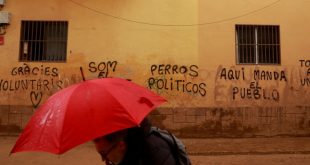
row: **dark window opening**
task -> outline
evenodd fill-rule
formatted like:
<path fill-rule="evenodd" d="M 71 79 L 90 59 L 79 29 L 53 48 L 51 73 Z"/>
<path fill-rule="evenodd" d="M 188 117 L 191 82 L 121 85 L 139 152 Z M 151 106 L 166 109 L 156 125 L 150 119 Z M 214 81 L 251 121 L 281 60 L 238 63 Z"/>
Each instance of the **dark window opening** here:
<path fill-rule="evenodd" d="M 279 26 L 271 25 L 236 25 L 236 47 L 237 63 L 240 64 L 280 64 L 281 59 L 280 56 L 280 30 Z"/>
<path fill-rule="evenodd" d="M 65 62 L 66 60 L 67 45 L 68 25 L 68 21 L 22 21 L 21 28 L 20 52 L 20 61 L 39 61 L 60 62 Z"/>

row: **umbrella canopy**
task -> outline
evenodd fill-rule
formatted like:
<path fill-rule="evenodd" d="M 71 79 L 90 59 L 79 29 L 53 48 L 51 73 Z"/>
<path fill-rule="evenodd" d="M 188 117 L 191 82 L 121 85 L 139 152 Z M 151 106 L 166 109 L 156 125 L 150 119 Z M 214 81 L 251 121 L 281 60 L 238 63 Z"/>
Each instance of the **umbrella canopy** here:
<path fill-rule="evenodd" d="M 43 151 L 57 154 L 61 154 L 78 145 L 98 137 L 106 135 L 116 131 L 136 126 L 156 107 L 167 100 L 155 94 L 149 90 L 124 79 L 118 78 L 102 78 L 104 79 L 88 80 L 68 87 L 57 92 L 48 99 L 33 115 L 20 136 L 10 153 L 25 151 Z"/>

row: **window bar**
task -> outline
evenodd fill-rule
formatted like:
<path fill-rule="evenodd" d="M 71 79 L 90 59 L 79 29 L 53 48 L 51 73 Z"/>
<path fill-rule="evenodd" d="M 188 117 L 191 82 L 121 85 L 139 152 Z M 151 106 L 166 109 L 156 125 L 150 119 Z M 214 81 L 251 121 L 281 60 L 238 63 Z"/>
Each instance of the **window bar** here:
<path fill-rule="evenodd" d="M 65 40 L 66 36 L 65 32 L 66 26 L 66 22 L 64 22 L 66 21 L 62 22 L 61 31 L 61 56 L 60 60 L 64 61 L 65 59 L 66 50 L 65 47 Z"/>
<path fill-rule="evenodd" d="M 25 31 L 25 23 L 23 20 L 21 26 L 22 30 L 21 40 L 20 44 L 21 42 L 20 49 L 20 59 L 21 61 L 25 60 L 24 48 L 25 38 L 26 38 L 25 34 L 26 36 Z"/>
<path fill-rule="evenodd" d="M 28 52 L 29 56 L 28 59 L 29 57 L 28 61 L 31 60 L 32 60 L 32 55 L 33 57 L 32 53 L 33 55 L 33 30 L 32 32 L 33 25 L 33 21 L 30 21 L 29 24 L 29 28 L 27 30 L 29 31 L 26 33 L 30 33 L 29 34 L 28 42 L 29 40 L 28 49 L 29 47 Z"/>
<path fill-rule="evenodd" d="M 57 22 L 57 29 L 56 27 L 57 31 L 57 36 L 56 34 L 57 38 L 56 37 L 57 41 L 57 53 L 54 55 L 56 55 L 56 59 L 58 62 L 60 58 L 61 48 L 61 32 L 60 34 L 61 28 L 61 22 Z"/>
<path fill-rule="evenodd" d="M 238 37 L 239 32 L 238 28 L 239 28 L 237 24 L 236 26 L 235 29 L 236 27 L 235 34 L 235 52 L 237 56 L 237 59 L 236 60 L 239 65 L 241 63 L 240 56 L 239 51 L 240 53 L 239 48 L 239 40 L 238 42 L 239 38 L 239 35 Z"/>
<path fill-rule="evenodd" d="M 245 35 L 245 31 L 246 31 L 244 26 L 241 26 L 242 32 L 242 55 L 244 60 L 243 61 L 245 64 L 247 60 L 246 53 L 246 44 Z"/>
<path fill-rule="evenodd" d="M 246 34 L 246 29 L 244 26 L 240 28 L 242 28 L 242 41 L 243 39 L 242 43 L 242 47 L 243 53 L 244 63 L 248 62 L 247 61 L 246 50 L 246 38 L 245 40 L 246 35 L 245 32 Z"/>
<path fill-rule="evenodd" d="M 247 36 L 245 36 L 246 42 L 246 55 L 248 58 L 248 62 L 251 62 L 252 60 L 251 56 L 250 55 L 250 45 L 249 36 L 250 30 L 250 26 L 247 26 L 245 27 L 246 31 L 245 35 Z"/>
<path fill-rule="evenodd" d="M 57 22 L 57 36 L 56 34 L 57 38 L 57 43 L 56 41 L 57 47 L 57 53 L 55 54 L 56 56 L 56 60 L 59 61 L 60 60 L 61 50 L 61 26 L 62 22 Z"/>
<path fill-rule="evenodd" d="M 241 63 L 244 63 L 242 48 L 242 28 L 239 24 L 238 28 L 239 32 L 238 30 L 239 43 L 238 48 L 239 46 L 239 56 L 240 58 L 239 59 Z"/>
<path fill-rule="evenodd" d="M 253 59 L 253 61 L 252 64 L 255 60 L 255 27 L 253 24 L 251 27 L 251 56 Z"/>
<path fill-rule="evenodd" d="M 242 44 L 241 39 L 241 35 L 240 37 L 241 33 L 240 27 L 238 24 L 237 29 L 238 31 L 237 32 L 238 36 L 237 34 L 238 40 L 238 46 L 237 44 L 238 48 L 238 59 L 239 63 L 242 63 L 242 57 L 241 52 L 242 54 L 241 49 L 241 42 Z"/>
<path fill-rule="evenodd" d="M 50 59 L 48 59 L 49 57 L 48 58 L 49 54 L 49 47 L 48 49 L 50 42 L 50 36 L 49 38 L 50 34 L 49 36 L 50 30 L 50 23 L 51 25 L 50 21 L 46 21 L 45 37 L 45 53 L 42 60 L 46 61 Z"/>
<path fill-rule="evenodd" d="M 46 51 L 47 53 L 46 49 L 47 43 L 47 37 L 48 23 L 47 21 L 43 21 L 42 37 L 42 44 L 43 42 L 42 47 L 43 47 L 42 52 L 40 59 L 40 61 L 44 61 L 46 56 Z"/>
<path fill-rule="evenodd" d="M 41 21 L 40 37 L 40 52 L 39 56 L 38 61 L 42 61 L 42 58 L 44 54 L 44 43 L 45 45 L 44 41 L 44 37 L 45 31 L 44 32 L 45 28 L 45 24 L 44 21 Z"/>
<path fill-rule="evenodd" d="M 274 63 L 274 59 L 272 51 L 273 44 L 272 41 L 272 32 L 273 26 L 269 26 L 269 53 L 270 63 L 269 61 L 270 64 Z"/>
<path fill-rule="evenodd" d="M 25 30 L 25 34 L 26 38 L 25 39 L 26 43 L 25 41 L 23 46 L 24 50 L 25 55 L 26 53 L 25 59 L 26 57 L 25 61 L 28 61 L 30 58 L 29 46 L 30 40 L 29 42 L 30 37 L 29 30 L 30 26 L 30 22 L 25 22 L 25 26 L 26 26 Z"/>
<path fill-rule="evenodd" d="M 276 32 L 275 27 L 277 26 L 273 26 L 271 32 L 272 36 L 271 34 L 272 49 L 271 48 L 272 51 L 272 55 L 274 63 L 277 63 L 276 59 L 276 55 L 274 49 L 275 51 L 275 46 L 276 46 L 274 38 L 276 38 L 274 36 L 275 30 Z"/>
<path fill-rule="evenodd" d="M 254 29 L 253 28 L 254 32 L 254 45 L 255 43 L 254 50 L 255 50 L 254 53 L 254 64 L 258 64 L 258 59 L 260 58 L 258 58 L 261 47 L 260 45 L 262 38 L 262 37 L 263 36 L 259 35 L 261 30 L 261 27 L 256 25 L 253 27 Z"/>
<path fill-rule="evenodd" d="M 270 26 L 270 54 L 271 62 L 269 63 L 275 63 L 275 57 L 273 51 L 274 47 L 273 36 L 274 29 L 273 31 L 274 27 L 275 26 Z"/>
<path fill-rule="evenodd" d="M 38 50 L 38 38 L 37 40 L 38 34 L 37 36 L 38 32 L 38 22 L 34 21 L 33 23 L 34 23 L 33 39 L 34 45 L 33 58 L 36 62 L 37 60 L 37 58 L 38 54 L 37 56 Z"/>
<path fill-rule="evenodd" d="M 265 50 L 266 51 L 265 54 L 264 64 L 266 64 L 270 62 L 270 58 L 268 52 L 269 54 L 269 26 L 265 26 L 264 25 L 265 29 L 266 35 L 265 33 L 266 37 Z"/>
<path fill-rule="evenodd" d="M 45 50 L 44 61 L 48 60 L 49 56 L 48 58 L 49 54 L 49 49 L 48 49 L 50 42 L 50 36 L 49 38 L 50 34 L 49 35 L 51 27 L 50 26 L 51 22 L 47 21 L 46 24 L 45 40 L 46 41 L 45 48 Z"/>
<path fill-rule="evenodd" d="M 53 48 L 51 52 L 52 52 L 51 57 L 52 61 L 56 61 L 57 60 L 56 55 L 57 49 L 58 51 L 57 40 L 57 22 L 55 21 L 53 21 L 52 26 L 53 30 L 52 31 L 52 41 L 53 39 L 52 44 L 52 46 Z"/>
<path fill-rule="evenodd" d="M 38 30 L 39 30 L 38 26 L 38 22 L 34 22 L 34 26 L 35 24 L 34 29 L 34 44 L 35 42 L 34 47 L 34 61 L 37 61 L 38 52 L 37 48 L 38 50 Z"/>
<path fill-rule="evenodd" d="M 62 45 L 63 41 L 63 28 L 64 24 L 63 26 L 64 22 L 62 21 L 58 23 L 58 45 L 59 49 L 57 55 L 57 61 L 61 61 L 63 54 L 62 55 L 63 49 Z"/>
<path fill-rule="evenodd" d="M 53 39 L 53 44 L 55 47 L 56 48 L 52 51 L 53 53 L 52 55 L 53 61 L 57 61 L 58 59 L 58 54 L 59 48 L 58 43 L 59 45 L 58 38 L 58 34 L 59 36 L 58 31 L 58 22 L 54 21 L 56 22 L 53 22 L 54 26 L 52 27 L 54 27 L 53 34 L 54 32 Z"/>
<path fill-rule="evenodd" d="M 65 26 L 65 22 L 62 22 L 61 24 L 60 37 L 61 35 L 60 39 L 60 43 L 61 49 L 60 48 L 61 52 L 60 50 L 60 56 L 59 60 L 63 60 L 64 58 L 64 53 L 65 55 L 64 51 L 65 47 L 64 49 L 64 40 L 65 36 L 64 32 Z"/>
<path fill-rule="evenodd" d="M 54 22 L 50 21 L 48 22 L 49 26 L 48 24 L 49 31 L 48 29 L 47 34 L 48 41 L 47 48 L 46 59 L 44 60 L 49 61 L 53 61 L 51 54 L 52 50 L 50 49 L 52 44 L 53 44 L 53 37 L 52 39 L 53 33 L 53 23 Z"/>
<path fill-rule="evenodd" d="M 280 47 L 280 42 L 279 38 L 280 40 L 279 33 L 280 31 L 279 26 L 276 26 L 275 29 L 275 40 L 276 38 L 275 44 L 277 48 L 278 46 Z M 279 52 L 278 49 L 276 49 L 276 53 L 275 51 L 276 56 L 276 60 L 279 65 L 280 63 L 280 50 L 279 48 Z"/>
<path fill-rule="evenodd" d="M 55 42 L 55 23 L 56 22 L 52 21 L 50 23 L 50 30 L 48 35 L 50 40 L 48 48 L 49 52 L 48 50 L 48 60 L 50 61 L 54 61 L 54 52 L 56 48 L 54 44 Z"/>
<path fill-rule="evenodd" d="M 32 60 L 36 61 L 35 60 L 36 56 L 36 32 L 37 34 L 36 29 L 37 31 L 36 26 L 37 23 L 34 21 L 33 20 L 32 33 L 33 33 L 32 40 L 33 45 L 32 48 L 33 48 L 32 55 Z"/>
<path fill-rule="evenodd" d="M 29 56 L 28 47 L 27 45 L 29 44 L 29 39 L 28 41 L 29 37 L 28 31 L 29 27 L 29 22 L 25 21 L 24 24 L 25 28 L 24 31 L 25 39 L 24 37 L 23 48 L 24 59 L 25 57 L 24 61 L 25 60 L 26 62 Z"/>
<path fill-rule="evenodd" d="M 264 60 L 262 62 L 265 64 L 269 63 L 268 62 L 268 26 L 263 26 L 264 28 L 265 41 L 264 46 Z"/>
<path fill-rule="evenodd" d="M 250 51 L 251 44 L 250 37 L 251 27 L 250 26 L 246 26 L 246 55 L 248 58 L 248 62 L 250 62 L 251 64 L 252 60 L 252 59 Z"/>
<path fill-rule="evenodd" d="M 44 21 L 40 21 L 39 25 L 40 23 L 39 38 L 39 50 L 38 57 L 38 61 L 42 61 L 43 52 L 44 46 L 44 30 L 45 26 L 44 25 Z"/>
<path fill-rule="evenodd" d="M 271 38 L 271 31 L 270 33 L 271 26 L 267 26 L 267 38 L 268 36 L 267 41 L 268 39 L 267 45 L 268 43 L 267 48 L 267 55 L 268 59 L 267 60 L 268 64 L 271 64 L 272 62 L 272 57 L 270 49 L 271 51 L 271 41 L 270 36 Z"/>
<path fill-rule="evenodd" d="M 63 53 L 62 60 L 66 61 L 67 47 L 67 45 L 68 33 L 66 29 L 70 28 L 69 27 L 68 22 L 64 22 L 65 26 L 63 28 L 64 37 L 63 40 L 64 40 L 63 45 L 64 48 Z"/>
<path fill-rule="evenodd" d="M 277 63 L 280 64 L 281 59 L 280 52 L 281 54 L 280 44 L 281 40 L 280 42 L 280 28 L 281 27 L 277 26 L 277 34 L 278 38 L 277 36 L 278 40 L 278 44 L 277 48 L 278 46 L 277 59 Z"/>
<path fill-rule="evenodd" d="M 253 58 L 252 63 L 255 61 L 255 26 L 253 25 L 251 25 L 251 32 L 250 36 L 251 40 L 251 57 Z"/>
<path fill-rule="evenodd" d="M 42 23 L 43 22 L 39 21 L 37 23 L 38 30 L 37 31 L 37 40 L 36 38 L 37 42 L 37 48 L 36 61 L 40 61 L 41 51 L 41 39 L 42 27 Z"/>
<path fill-rule="evenodd" d="M 43 21 L 42 37 L 42 48 L 43 46 L 42 50 L 41 59 L 40 61 L 44 61 L 45 60 L 46 52 L 47 38 L 46 33 L 47 35 L 47 30 L 48 26 L 47 21 Z"/>
<path fill-rule="evenodd" d="M 64 35 L 63 42 L 63 46 L 64 48 L 63 53 L 62 60 L 66 61 L 66 56 L 65 56 L 67 53 L 67 45 L 66 47 L 67 43 L 68 35 L 67 30 L 64 30 L 69 28 L 68 22 L 64 22 L 64 26 L 65 24 L 63 31 Z"/>
<path fill-rule="evenodd" d="M 249 37 L 249 52 L 250 62 L 253 63 L 254 59 L 255 59 L 252 53 L 252 49 L 253 45 L 254 44 L 252 40 L 252 37 L 253 33 L 252 35 L 253 31 L 253 25 L 250 25 L 249 28 L 248 39 Z"/>
<path fill-rule="evenodd" d="M 258 64 L 258 59 L 259 61 L 258 56 L 258 36 L 257 32 L 258 34 L 258 29 L 256 28 L 258 28 L 256 25 L 255 30 L 255 55 L 256 53 L 255 57 L 256 59 L 255 60 L 255 64 Z"/>
<path fill-rule="evenodd" d="M 23 48 L 22 50 L 23 40 L 23 34 L 24 36 L 23 32 L 24 26 L 23 28 L 23 23 L 21 20 L 21 28 L 20 35 L 21 33 L 20 38 L 20 44 L 19 48 L 20 46 L 19 51 L 19 60 L 22 61 L 23 56 L 22 52 Z"/>
<path fill-rule="evenodd" d="M 249 60 L 248 56 L 247 55 L 247 38 L 246 40 L 247 34 L 247 27 L 246 26 L 242 27 L 244 31 L 243 34 L 244 43 L 243 41 L 244 51 L 244 55 L 245 61 L 243 62 L 248 62 Z"/>
<path fill-rule="evenodd" d="M 244 39 L 245 41 L 244 36 L 244 31 L 245 31 L 243 26 L 240 26 L 241 33 L 240 38 L 241 36 L 241 40 L 239 41 L 241 41 L 240 45 L 242 46 L 240 47 L 242 52 L 241 55 L 242 53 L 242 60 L 244 64 L 246 62 L 245 51 L 245 43 Z"/>
<path fill-rule="evenodd" d="M 47 28 L 46 33 L 46 43 L 45 48 L 46 50 L 44 58 L 45 56 L 44 60 L 46 60 L 44 61 L 49 60 L 49 54 L 50 50 L 49 52 L 50 38 L 50 34 L 49 34 L 51 30 L 51 22 L 48 21 L 47 23 L 47 27 L 45 28 Z"/>
<path fill-rule="evenodd" d="M 245 63 L 246 62 L 248 62 L 247 59 L 248 61 L 247 50 L 247 37 L 246 39 L 247 35 L 247 26 L 245 26 L 243 27 L 244 31 L 243 35 L 244 43 L 243 41 L 244 47 L 244 56 L 246 59 Z"/>
<path fill-rule="evenodd" d="M 43 21 L 40 21 L 39 23 L 39 27 L 38 42 L 39 49 L 38 54 L 38 59 L 36 60 L 41 61 L 41 58 L 39 57 L 42 57 L 42 50 L 43 42 L 42 44 L 43 40 L 43 36 L 42 38 L 44 26 L 43 25 Z"/>
<path fill-rule="evenodd" d="M 278 34 L 279 30 L 278 27 L 279 29 L 278 25 L 275 29 L 275 55 L 277 63 L 280 64 L 280 60 L 279 62 L 280 58 L 279 60 L 280 54 L 278 53 L 281 53 L 277 50 L 279 49 L 277 48 L 279 45 Z"/>
<path fill-rule="evenodd" d="M 54 38 L 53 45 L 55 45 L 55 50 L 53 50 L 53 56 L 52 54 L 53 60 L 54 61 L 58 61 L 58 57 L 59 47 L 58 43 L 59 45 L 58 39 L 59 41 L 58 37 L 59 33 L 58 35 L 58 27 L 59 23 L 55 21 L 54 23 L 53 21 L 54 27 L 53 25 L 54 29 L 54 33 L 53 38 Z"/>
<path fill-rule="evenodd" d="M 54 43 L 58 46 L 57 47 L 55 55 L 55 60 L 58 61 L 59 61 L 59 55 L 61 51 L 60 52 L 61 47 L 60 46 L 61 42 L 60 38 L 61 36 L 60 34 L 61 22 L 56 22 L 56 26 L 57 24 L 56 29 L 56 34 L 57 32 L 56 37 L 56 43 Z"/>
<path fill-rule="evenodd" d="M 268 63 L 268 26 L 263 26 L 264 28 L 265 41 L 264 46 L 264 60 L 262 61 L 264 64 Z"/>
<path fill-rule="evenodd" d="M 239 59 L 239 63 L 243 63 L 243 59 L 241 46 L 242 42 L 241 39 L 242 41 L 242 37 L 240 36 L 241 34 L 241 28 L 242 27 L 238 26 L 238 45 L 239 57 L 238 61 Z"/>
<path fill-rule="evenodd" d="M 269 47 L 268 45 L 269 60 L 269 64 L 273 64 L 274 63 L 273 60 L 272 47 L 273 49 L 272 34 L 272 27 L 274 26 L 269 26 L 268 29 L 268 38 L 269 42 L 268 43 Z"/>
<path fill-rule="evenodd" d="M 30 60 L 34 60 L 35 48 L 35 41 L 34 37 L 35 33 L 34 29 L 35 23 L 34 21 L 31 21 L 31 26 L 30 30 L 31 34 L 30 41 L 31 39 L 31 46 L 30 44 L 31 50 L 29 51 L 31 51 L 30 55 L 31 54 Z"/>
<path fill-rule="evenodd" d="M 63 49 L 62 45 L 63 41 L 63 32 L 64 22 L 62 21 L 63 22 L 59 22 L 59 26 L 58 37 L 58 44 L 59 48 L 57 56 L 57 60 L 60 61 L 61 61 L 62 57 L 63 53 L 62 55 Z"/>
<path fill-rule="evenodd" d="M 28 47 L 27 45 L 28 49 L 27 52 L 28 50 L 28 57 L 27 61 L 31 60 L 32 54 L 31 56 L 32 52 L 32 47 L 31 49 L 32 42 L 31 44 L 32 40 L 31 41 L 32 34 L 31 30 L 32 22 L 30 21 L 29 20 L 28 25 L 27 32 L 26 32 L 28 35 L 28 40 L 27 38 L 28 42 Z"/>
<path fill-rule="evenodd" d="M 26 33 L 29 33 L 29 37 L 28 41 L 29 39 L 28 49 L 29 47 L 28 51 L 29 57 L 28 61 L 31 60 L 32 60 L 32 55 L 33 57 L 32 53 L 33 55 L 33 30 L 32 32 L 33 25 L 33 21 L 30 21 L 29 24 L 28 32 Z"/>
<path fill-rule="evenodd" d="M 261 52 L 258 53 L 260 53 L 259 58 L 262 58 L 260 59 L 259 59 L 261 63 L 262 62 L 264 61 L 265 51 L 266 38 L 265 33 L 266 35 L 265 30 L 265 26 L 261 26 L 261 34 L 257 34 L 262 36 L 261 48 L 262 46 Z"/>
<path fill-rule="evenodd" d="M 65 35 L 66 37 L 65 31 L 66 23 L 65 20 L 62 24 L 61 29 L 61 55 L 60 60 L 64 61 L 66 52 L 65 49 L 65 45 L 64 47 L 65 43 L 65 37 L 66 39 Z"/>
<path fill-rule="evenodd" d="M 56 48 L 54 45 L 55 37 L 55 25 L 54 27 L 55 22 L 53 21 L 51 21 L 50 24 L 50 30 L 48 34 L 49 40 L 50 41 L 48 47 L 48 56 L 47 56 L 49 61 L 54 61 L 54 52 Z"/>
<path fill-rule="evenodd" d="M 269 26 L 265 26 L 266 32 L 266 51 L 264 63 L 267 64 L 265 63 L 270 63 L 269 48 Z"/>
<path fill-rule="evenodd" d="M 274 45 L 275 49 L 274 47 L 275 51 L 274 49 L 275 55 L 275 59 L 278 64 L 278 47 L 277 49 L 278 45 L 277 47 L 278 43 L 277 39 L 278 37 L 278 36 L 277 32 L 278 34 L 277 27 L 275 27 L 274 32 L 275 30 L 274 35 L 274 41 L 275 47 Z"/>
<path fill-rule="evenodd" d="M 249 53 L 249 33 L 250 29 L 249 31 L 249 26 L 245 26 L 245 32 L 246 30 L 245 35 L 245 44 L 246 50 L 245 48 L 246 52 L 245 55 L 248 59 L 247 58 L 247 63 L 251 62 L 251 57 Z"/>
<path fill-rule="evenodd" d="M 257 55 L 259 60 L 260 60 L 262 59 L 259 59 L 263 57 L 264 49 L 264 44 L 263 46 L 264 42 L 264 31 L 263 26 L 261 26 L 257 27 L 261 30 L 257 32 L 259 33 L 257 35 L 261 37 L 261 42 L 257 44 L 259 44 L 259 48 L 261 49 L 258 50 L 258 54 Z"/>
<path fill-rule="evenodd" d="M 57 61 L 58 46 L 57 43 L 58 45 L 57 38 L 58 38 L 57 35 L 58 35 L 57 32 L 57 23 L 55 20 L 53 23 L 53 28 L 52 32 L 53 30 L 53 36 L 52 34 L 53 38 L 53 48 L 56 47 L 54 48 L 56 49 L 52 49 L 52 61 Z"/>
<path fill-rule="evenodd" d="M 23 52 L 22 50 L 23 58 L 23 60 L 27 60 L 28 53 L 26 52 L 25 47 L 25 46 L 27 42 L 27 36 L 26 32 L 27 26 L 27 22 L 23 21 L 24 27 L 23 31 L 24 35 L 22 48 Z"/>

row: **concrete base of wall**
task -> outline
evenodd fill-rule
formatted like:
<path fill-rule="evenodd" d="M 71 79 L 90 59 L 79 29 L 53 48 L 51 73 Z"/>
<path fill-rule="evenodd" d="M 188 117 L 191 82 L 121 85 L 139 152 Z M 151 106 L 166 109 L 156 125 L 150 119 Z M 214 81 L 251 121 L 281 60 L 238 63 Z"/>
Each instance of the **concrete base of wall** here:
<path fill-rule="evenodd" d="M 0 105 L 0 135 L 18 135 L 25 126 L 30 118 L 34 112 L 34 110 L 32 106 L 22 105 Z"/>
<path fill-rule="evenodd" d="M 175 108 L 159 108 L 151 113 L 150 117 L 154 125 L 166 129 L 170 130 L 178 136 L 185 138 L 238 138 L 261 137 L 287 136 L 298 137 L 310 136 L 310 106 L 284 106 L 282 107 L 227 107 Z M 0 135 L 17 135 L 24 128 L 31 116 L 35 111 L 32 106 L 24 105 L 0 105 Z"/>
<path fill-rule="evenodd" d="M 238 138 L 251 137 L 262 137 L 285 136 L 310 136 L 310 106 L 291 106 L 289 107 L 221 107 L 183 108 L 161 108 L 152 113 L 151 117 L 155 124 L 157 124 L 170 130 L 181 137 L 190 138 L 203 138 L 226 137 L 234 137 Z"/>

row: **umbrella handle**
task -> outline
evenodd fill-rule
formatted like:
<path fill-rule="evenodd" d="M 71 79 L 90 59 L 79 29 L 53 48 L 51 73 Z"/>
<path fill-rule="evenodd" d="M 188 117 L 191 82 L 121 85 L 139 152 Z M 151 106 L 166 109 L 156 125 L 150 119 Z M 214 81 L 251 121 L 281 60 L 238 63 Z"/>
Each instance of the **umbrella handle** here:
<path fill-rule="evenodd" d="M 83 81 L 85 81 L 85 79 L 82 67 L 80 67 L 80 71 L 82 76 Z"/>

